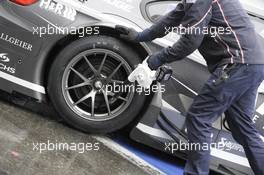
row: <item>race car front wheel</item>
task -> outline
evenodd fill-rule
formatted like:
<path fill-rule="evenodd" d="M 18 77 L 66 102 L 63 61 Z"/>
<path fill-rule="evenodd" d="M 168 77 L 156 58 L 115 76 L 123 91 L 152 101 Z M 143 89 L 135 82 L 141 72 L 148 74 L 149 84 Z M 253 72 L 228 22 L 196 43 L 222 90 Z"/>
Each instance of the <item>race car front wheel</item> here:
<path fill-rule="evenodd" d="M 55 108 L 64 120 L 69 124 L 74 127 L 89 133 L 107 133 L 115 131 L 124 127 L 134 120 L 140 112 L 146 99 L 144 95 L 136 92 L 131 88 L 135 84 L 130 84 L 126 81 L 128 76 L 132 71 L 134 66 L 141 62 L 137 53 L 122 42 L 114 38 L 105 36 L 91 36 L 91 37 L 78 40 L 74 42 L 62 50 L 52 65 L 48 82 L 48 90 L 49 96 Z"/>

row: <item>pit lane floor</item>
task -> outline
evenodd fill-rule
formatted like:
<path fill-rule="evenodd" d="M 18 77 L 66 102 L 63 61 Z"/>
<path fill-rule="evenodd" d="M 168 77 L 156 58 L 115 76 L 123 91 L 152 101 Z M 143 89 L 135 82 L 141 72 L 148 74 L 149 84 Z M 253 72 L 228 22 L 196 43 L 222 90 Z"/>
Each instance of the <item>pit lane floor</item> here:
<path fill-rule="evenodd" d="M 184 161 L 173 156 L 166 154 L 130 140 L 128 137 L 120 132 L 105 136 L 89 135 L 73 129 L 63 124 L 61 120 L 56 113 L 51 107 L 34 102 L 30 99 L 26 101 L 18 99 L 1 91 L 0 92 L 0 175 L 29 175 L 33 174 L 40 175 L 56 175 L 61 174 L 68 175 L 120 175 L 139 175 L 144 174 L 158 175 L 162 174 L 171 175 L 179 175 L 183 174 Z M 82 149 L 76 150 L 44 150 L 40 153 L 40 146 L 38 144 L 46 144 L 51 143 L 72 144 L 88 144 L 88 150 L 84 151 Z M 212 175 L 217 175 L 219 173 L 211 172 Z"/>
<path fill-rule="evenodd" d="M 19 101 L 19 106 L 13 104 L 10 96 L 0 91 L 0 175 L 29 175 L 33 174 L 40 175 L 55 175 L 59 174 L 70 175 L 102 175 L 121 174 L 119 175 L 164 174 L 162 172 L 143 161 L 135 155 L 106 137 L 89 135 L 75 130 L 68 127 L 58 121 L 60 120 L 52 109 L 46 106 L 36 105 L 36 103 L 30 102 Z M 64 147 L 56 148 L 55 144 L 64 144 L 68 144 L 68 150 Z M 87 150 L 84 150 L 82 144 L 88 144 Z M 40 143 L 43 148 L 50 149 L 40 151 L 41 148 Z M 54 144 L 54 146 L 47 147 L 49 143 Z M 21 109 L 21 105 L 26 106 Z"/>

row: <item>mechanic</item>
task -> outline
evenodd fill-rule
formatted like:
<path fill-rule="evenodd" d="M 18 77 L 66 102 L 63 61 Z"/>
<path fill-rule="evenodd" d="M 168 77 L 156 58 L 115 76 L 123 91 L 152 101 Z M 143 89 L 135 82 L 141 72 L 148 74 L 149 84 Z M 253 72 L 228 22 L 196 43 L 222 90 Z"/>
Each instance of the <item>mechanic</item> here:
<path fill-rule="evenodd" d="M 180 39 L 172 46 L 164 49 L 160 52 L 149 56 L 147 61 L 149 66 L 152 70 L 158 69 L 161 65 L 185 58 L 197 49 L 205 59 L 211 75 L 200 92 L 195 98 L 187 114 L 186 122 L 189 144 L 206 144 L 211 145 L 212 125 L 221 114 L 225 112 L 229 126 L 236 141 L 242 145 L 251 166 L 256 175 L 264 175 L 264 144 L 252 120 L 254 114 L 257 91 L 258 87 L 264 79 L 264 53 L 257 34 L 247 14 L 238 0 L 183 0 L 176 8 L 163 17 L 155 24 L 142 32 L 137 32 L 133 29 L 120 26 L 115 26 L 128 33 L 120 36 L 124 39 L 135 42 L 141 42 L 150 41 L 164 36 L 168 33 L 164 28 L 179 26 L 187 28 L 187 33 L 181 35 Z M 210 150 L 199 150 L 188 150 L 188 160 L 184 169 L 185 174 L 205 175 L 209 174 L 210 156 Z M 205 34 L 205 32 L 192 32 L 198 28 L 202 31 L 206 28 L 219 27 L 229 28 L 230 32 L 225 32 L 216 34 Z"/>

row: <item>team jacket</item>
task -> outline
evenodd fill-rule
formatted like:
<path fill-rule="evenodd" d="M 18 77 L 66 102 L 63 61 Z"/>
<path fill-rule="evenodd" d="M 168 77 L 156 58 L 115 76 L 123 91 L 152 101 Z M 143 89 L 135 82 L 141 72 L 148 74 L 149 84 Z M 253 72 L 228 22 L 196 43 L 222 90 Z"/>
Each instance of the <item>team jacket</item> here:
<path fill-rule="evenodd" d="M 232 63 L 260 64 L 264 64 L 264 50 L 262 46 L 264 43 L 260 43 L 260 37 L 256 32 L 253 25 L 250 20 L 249 17 L 238 0 L 183 0 L 177 7 L 152 26 L 139 34 L 139 41 L 150 41 L 156 38 L 162 37 L 166 35 L 166 28 L 178 27 L 188 32 L 181 33 L 180 39 L 172 46 L 164 49 L 157 55 L 161 61 L 161 62 L 166 63 L 182 59 L 189 55 L 197 49 L 206 60 L 209 70 L 212 72 L 217 66 Z"/>

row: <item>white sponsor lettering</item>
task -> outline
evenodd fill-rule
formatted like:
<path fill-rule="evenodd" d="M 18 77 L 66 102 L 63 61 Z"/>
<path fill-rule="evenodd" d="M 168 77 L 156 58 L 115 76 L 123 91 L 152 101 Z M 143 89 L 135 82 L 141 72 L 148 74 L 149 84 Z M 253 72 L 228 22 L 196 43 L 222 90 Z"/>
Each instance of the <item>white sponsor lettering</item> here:
<path fill-rule="evenodd" d="M 1 70 L 14 74 L 16 70 L 15 69 L 15 68 L 8 66 L 2 63 L 0 63 L 0 70 Z"/>
<path fill-rule="evenodd" d="M 9 62 L 10 60 L 7 55 L 7 53 L 0 53 L 0 61 L 5 62 Z"/>
<path fill-rule="evenodd" d="M 233 150 L 237 151 L 242 152 L 244 153 L 244 149 L 243 148 L 240 144 L 233 142 L 230 141 L 225 138 L 221 138 L 221 143 L 226 147 L 224 148 L 228 148 L 226 150 L 230 151 Z"/>
<path fill-rule="evenodd" d="M 74 21 L 77 14 L 76 10 L 73 8 L 65 5 L 59 2 L 56 2 L 52 0 L 41 0 L 40 5 L 41 8 L 45 9 L 54 13 L 58 15 L 68 19 L 72 21 Z"/>
<path fill-rule="evenodd" d="M 15 69 L 15 68 L 8 66 L 3 63 L 0 63 L 0 70 L 3 70 L 8 72 L 14 74 L 16 70 Z M 3 62 L 7 63 L 11 61 L 10 60 L 7 53 L 0 53 L 0 61 Z"/>
<path fill-rule="evenodd" d="M 253 123 L 256 123 L 257 121 L 260 117 L 257 115 L 256 114 L 253 118 Z"/>
<path fill-rule="evenodd" d="M 32 51 L 32 47 L 34 47 L 32 45 L 26 42 L 10 36 L 6 34 L 2 33 L 0 33 L 0 40 L 6 41 L 7 42 L 11 44 L 19 47 L 29 51 Z"/>

